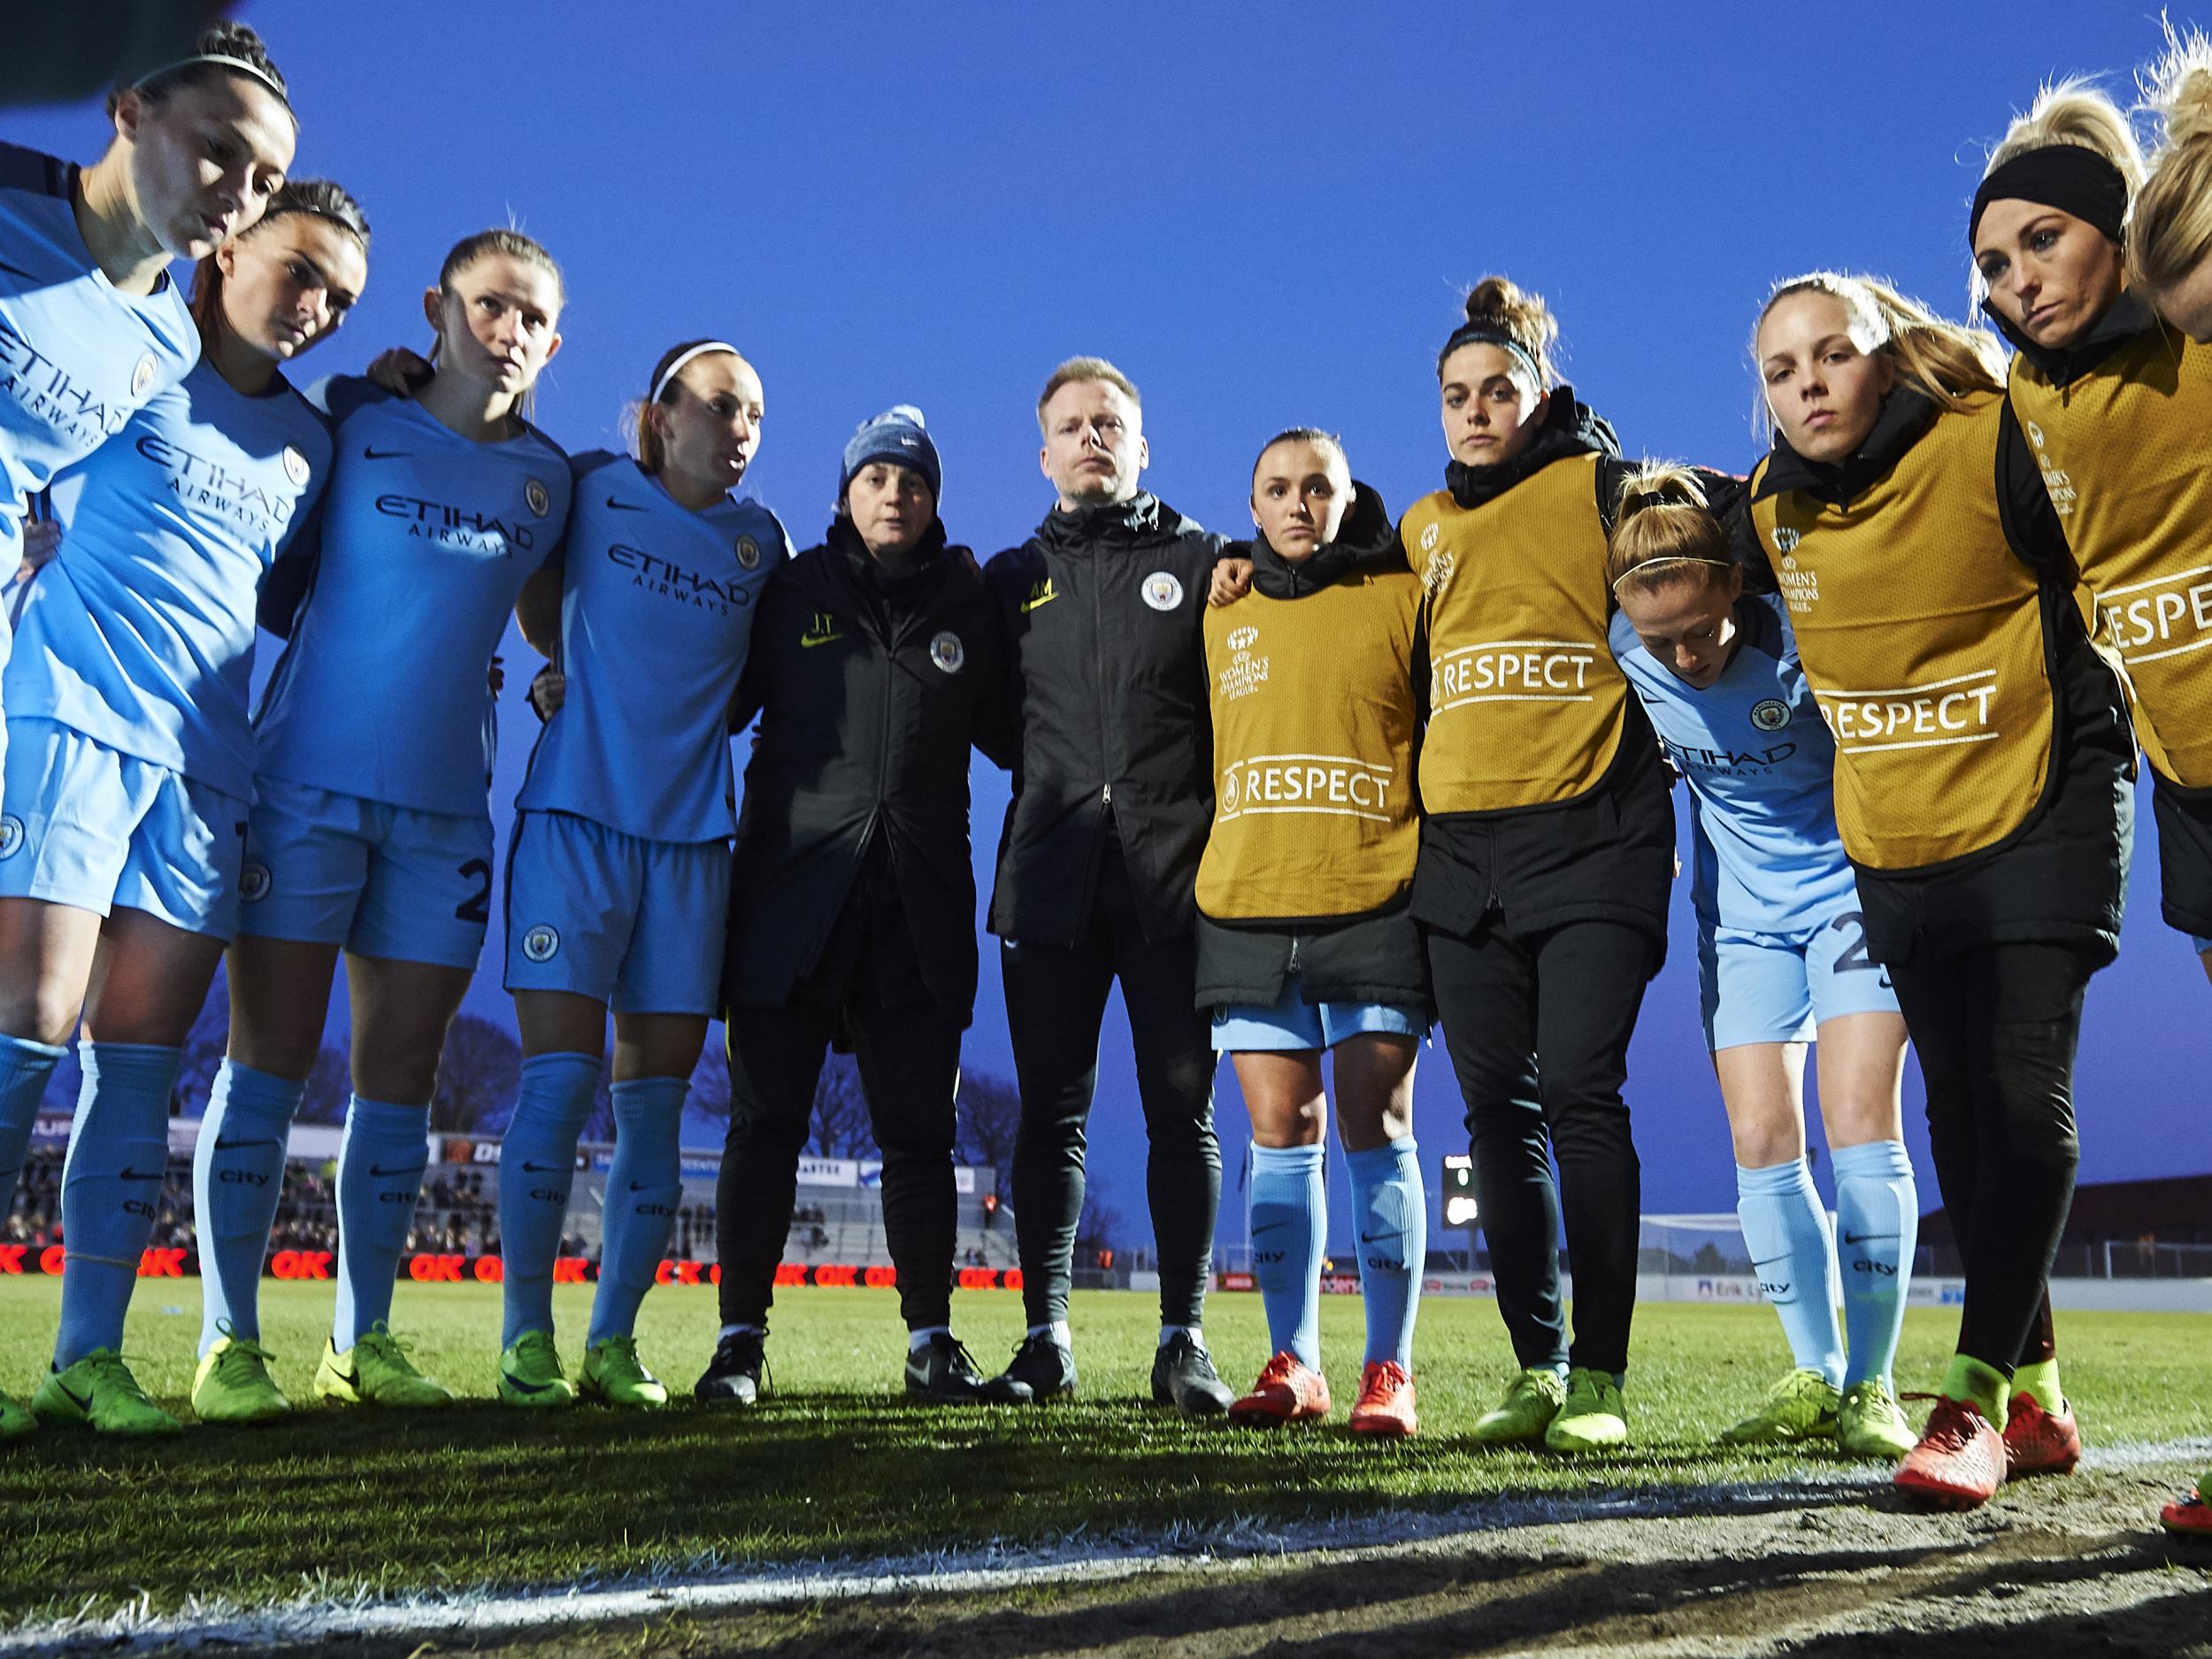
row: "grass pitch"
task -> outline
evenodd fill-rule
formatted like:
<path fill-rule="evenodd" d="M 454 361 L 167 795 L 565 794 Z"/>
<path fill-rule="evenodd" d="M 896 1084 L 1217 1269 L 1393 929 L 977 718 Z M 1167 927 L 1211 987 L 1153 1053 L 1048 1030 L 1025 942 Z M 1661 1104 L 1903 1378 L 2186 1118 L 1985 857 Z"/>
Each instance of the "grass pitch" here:
<path fill-rule="evenodd" d="M 898 1391 L 903 1342 L 891 1292 L 809 1289 L 781 1293 L 769 1348 L 775 1393 L 753 1413 L 692 1409 L 687 1390 L 713 1343 L 712 1292 L 669 1286 L 646 1301 L 641 1352 L 687 1402 L 658 1415 L 519 1411 L 490 1400 L 500 1322 L 496 1286 L 401 1286 L 395 1320 L 425 1370 L 472 1397 L 441 1414 L 387 1414 L 313 1405 L 309 1384 L 330 1312 L 329 1286 L 265 1286 L 265 1340 L 279 1353 L 278 1380 L 303 1408 L 295 1420 L 255 1430 L 199 1428 L 161 1442 L 130 1444 L 54 1429 L 0 1449 L 0 1507 L 12 1548 L 0 1556 L 0 1622 L 116 1607 L 143 1594 L 157 1609 L 212 1595 L 253 1603 L 296 1595 L 539 1586 L 664 1570 L 809 1559 L 861 1559 L 1003 1540 L 1029 1543 L 1257 1518 L 1276 1525 L 1501 1496 L 1756 1479 L 1831 1463 L 1821 1452 L 1718 1452 L 1709 1436 L 1747 1409 L 1787 1360 L 1772 1313 L 1763 1307 L 1644 1306 L 1628 1392 L 1634 1448 L 1619 1457 L 1571 1462 L 1472 1448 L 1463 1430 L 1511 1374 L 1512 1360 L 1490 1301 L 1436 1297 L 1423 1304 L 1417 1364 L 1424 1433 L 1396 1447 L 1359 1444 L 1341 1426 L 1357 1379 L 1362 1313 L 1356 1298 L 1324 1298 L 1324 1350 L 1338 1412 L 1330 1425 L 1264 1434 L 1194 1424 L 1143 1402 L 1157 1312 L 1149 1296 L 1079 1295 L 1074 1310 L 1083 1395 L 1058 1407 L 946 1409 L 910 1406 Z M 2200 1381 L 2212 1318 L 2202 1315 L 2072 1315 L 2062 1321 L 2067 1385 L 2093 1446 L 2206 1434 L 2212 1427 Z M 150 1394 L 182 1412 L 198 1318 L 196 1283 L 146 1281 L 134 1308 L 126 1348 Z M 53 1340 L 58 1280 L 0 1279 L 0 1387 L 27 1399 Z M 1221 1294 L 1210 1304 L 1209 1338 L 1225 1377 L 1240 1386 L 1266 1357 L 1259 1298 Z M 955 1326 L 989 1371 L 1021 1335 L 1022 1310 L 1012 1293 L 961 1293 Z M 1949 1310 L 1909 1314 L 1898 1374 L 1902 1388 L 1933 1386 L 1956 1329 Z M 571 1367 L 579 1356 L 589 1291 L 563 1286 L 555 1305 Z"/>

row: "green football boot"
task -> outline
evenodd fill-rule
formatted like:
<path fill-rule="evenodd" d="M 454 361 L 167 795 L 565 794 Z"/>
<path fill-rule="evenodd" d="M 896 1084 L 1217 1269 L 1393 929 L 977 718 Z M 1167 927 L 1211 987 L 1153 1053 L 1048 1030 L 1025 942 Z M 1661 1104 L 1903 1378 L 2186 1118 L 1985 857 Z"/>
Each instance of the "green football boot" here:
<path fill-rule="evenodd" d="M 340 1404 L 371 1404 L 396 1409 L 431 1409 L 450 1404 L 454 1396 L 444 1386 L 423 1375 L 407 1356 L 408 1344 L 394 1334 L 385 1322 L 380 1321 L 358 1338 L 354 1347 L 341 1355 L 328 1339 L 313 1382 L 317 1395 Z"/>
<path fill-rule="evenodd" d="M 553 1335 L 543 1330 L 525 1331 L 501 1356 L 498 1369 L 497 1394 L 502 1402 L 534 1409 L 554 1408 L 571 1404 L 576 1399 L 576 1387 L 564 1376 Z"/>
<path fill-rule="evenodd" d="M 1610 1374 L 1586 1368 L 1573 1368 L 1568 1375 L 1563 1402 L 1544 1432 L 1546 1448 L 1562 1453 L 1584 1453 L 1613 1450 L 1626 1445 L 1628 1436 L 1622 1391 Z"/>
<path fill-rule="evenodd" d="M 117 1350 L 96 1349 L 64 1370 L 49 1372 L 34 1397 L 31 1410 L 41 1422 L 92 1427 L 97 1432 L 127 1436 L 155 1436 L 178 1432 L 183 1425 L 149 1400 Z"/>
<path fill-rule="evenodd" d="M 1832 1436 L 1838 1430 L 1840 1394 L 1820 1371 L 1801 1367 L 1788 1372 L 1770 1387 L 1755 1411 L 1717 1435 L 1718 1444 L 1732 1446 L 1777 1445 Z"/>
<path fill-rule="evenodd" d="M 588 1345 L 578 1386 L 583 1396 L 611 1406 L 628 1409 L 657 1409 L 667 1405 L 667 1387 L 646 1369 L 638 1356 L 634 1335 L 613 1335 Z"/>
<path fill-rule="evenodd" d="M 0 1440 L 21 1438 L 34 1432 L 37 1420 L 29 1409 L 4 1394 L 0 1394 Z"/>
<path fill-rule="evenodd" d="M 1533 1444 L 1540 1440 L 1565 1399 L 1565 1385 L 1556 1371 L 1548 1366 L 1525 1369 L 1511 1384 L 1500 1405 L 1477 1417 L 1470 1430 L 1470 1437 L 1479 1444 L 1497 1446 Z"/>
<path fill-rule="evenodd" d="M 288 1415 L 293 1407 L 271 1377 L 268 1367 L 274 1355 L 254 1340 L 238 1336 L 226 1320 L 219 1328 L 223 1333 L 198 1363 L 191 1390 L 191 1406 L 201 1422 L 258 1424 Z"/>
<path fill-rule="evenodd" d="M 1839 1447 L 1847 1455 L 1871 1460 L 1899 1462 L 1917 1445 L 1917 1439 L 1887 1384 L 1875 1377 L 1851 1386 L 1842 1395 L 1835 1427 Z"/>

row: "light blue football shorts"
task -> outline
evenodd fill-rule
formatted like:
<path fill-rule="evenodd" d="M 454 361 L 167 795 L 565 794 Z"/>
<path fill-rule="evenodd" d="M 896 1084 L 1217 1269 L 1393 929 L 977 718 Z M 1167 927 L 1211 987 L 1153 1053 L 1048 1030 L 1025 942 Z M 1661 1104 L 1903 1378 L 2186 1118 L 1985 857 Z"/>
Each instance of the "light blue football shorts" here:
<path fill-rule="evenodd" d="M 1839 910 L 1816 927 L 1780 935 L 1701 926 L 1699 955 L 1701 1001 L 1709 1048 L 1714 1050 L 1747 1044 L 1812 1041 L 1820 1025 L 1833 1018 L 1857 1013 L 1900 1011 L 1887 972 L 1867 955 L 1863 916 L 1855 908 Z"/>
<path fill-rule="evenodd" d="M 239 930 L 245 934 L 338 945 L 362 956 L 474 969 L 488 932 L 494 870 L 494 834 L 489 818 L 426 812 L 270 777 L 260 777 L 248 830 Z"/>
<path fill-rule="evenodd" d="M 1296 974 L 1286 977 L 1282 995 L 1271 1008 L 1246 1003 L 1216 1009 L 1211 1031 L 1212 1047 L 1217 1053 L 1317 1050 L 1333 1048 L 1353 1035 L 1369 1033 L 1423 1037 L 1427 1028 L 1422 1010 L 1376 1002 L 1331 1001 L 1316 1003 L 1305 1002 Z"/>
<path fill-rule="evenodd" d="M 43 718 L 9 719 L 0 818 L 0 896 L 33 898 L 105 915 L 117 907 L 142 910 L 181 929 L 227 940 L 236 929 L 248 814 L 246 803 L 166 767 L 124 754 L 68 726 Z"/>
<path fill-rule="evenodd" d="M 726 841 L 668 842 L 636 837 L 586 818 L 557 811 L 524 811 L 518 818 L 507 867 L 505 987 L 511 991 L 557 990 L 590 997 L 621 1013 L 716 1014 L 718 1010 L 732 861 Z"/>

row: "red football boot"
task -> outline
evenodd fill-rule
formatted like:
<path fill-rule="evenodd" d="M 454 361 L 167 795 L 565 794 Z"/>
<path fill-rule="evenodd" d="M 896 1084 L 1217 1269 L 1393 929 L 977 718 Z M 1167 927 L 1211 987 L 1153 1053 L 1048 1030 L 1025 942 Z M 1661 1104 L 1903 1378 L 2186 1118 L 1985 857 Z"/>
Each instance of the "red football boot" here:
<path fill-rule="evenodd" d="M 1993 1496 L 2008 1474 L 2004 1439 L 1973 1403 L 1939 1396 L 1919 1442 L 1900 1464 L 1893 1483 L 1908 1496 L 1934 1507 L 1958 1509 L 1978 1508 Z"/>

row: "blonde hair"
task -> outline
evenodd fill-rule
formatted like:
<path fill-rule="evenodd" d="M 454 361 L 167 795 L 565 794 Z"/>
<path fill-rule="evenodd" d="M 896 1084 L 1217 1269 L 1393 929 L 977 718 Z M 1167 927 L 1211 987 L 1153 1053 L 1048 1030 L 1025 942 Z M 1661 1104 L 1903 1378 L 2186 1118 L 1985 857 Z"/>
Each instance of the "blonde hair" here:
<path fill-rule="evenodd" d="M 1832 271 L 1815 271 L 1778 284 L 1760 310 L 1754 331 L 1753 356 L 1755 363 L 1757 330 L 1779 302 L 1799 293 L 1817 292 L 1836 299 L 1846 308 L 1852 338 L 1863 352 L 1885 354 L 1891 361 L 1899 382 L 1922 394 L 1944 410 L 1956 411 L 1983 395 L 2002 393 L 2005 370 L 2001 346 L 1988 330 L 1949 321 L 1880 279 Z M 1771 438 L 1774 422 L 1762 388 L 1754 421 L 1763 435 Z"/>
<path fill-rule="evenodd" d="M 2089 77 L 2071 76 L 2042 86 L 2026 113 L 2016 116 L 1986 160 L 1983 178 L 2021 155 L 2060 144 L 2086 149 L 2110 164 L 2122 177 L 2128 199 L 2132 203 L 2145 182 L 2146 165 L 2140 144 L 2126 113 Z M 1969 280 L 1970 302 L 1978 307 L 1987 298 L 1989 288 L 1978 265 L 1972 267 Z"/>
<path fill-rule="evenodd" d="M 1653 593 L 1677 583 L 1696 580 L 1702 586 L 1723 580 L 1734 565 L 1725 529 L 1710 511 L 1703 484 L 1688 466 L 1675 462 L 1646 462 L 1624 476 L 1617 499 L 1617 512 L 1607 550 L 1607 579 L 1617 595 L 1624 580 L 1640 593 Z"/>
<path fill-rule="evenodd" d="M 1557 384 L 1558 377 L 1550 349 L 1559 340 L 1559 324 L 1542 297 L 1501 275 L 1489 275 L 1479 281 L 1464 298 L 1464 321 L 1440 353 L 1437 366 L 1440 380 L 1445 362 L 1460 346 L 1471 342 L 1463 337 L 1470 329 L 1494 331 L 1512 342 L 1536 368 L 1540 383 L 1535 390 L 1541 392 Z"/>
<path fill-rule="evenodd" d="M 2145 180 L 2135 194 L 2126 249 L 2131 282 L 2154 291 L 2168 288 L 2188 276 L 2212 250 L 2212 42 L 2199 30 L 2182 35 L 2166 22 L 2166 51 L 2139 77 L 2142 107 L 2154 113 L 2162 133 Z"/>
<path fill-rule="evenodd" d="M 1056 393 L 1067 385 L 1088 382 L 1104 383 L 1118 389 L 1133 404 L 1141 410 L 1141 398 L 1134 383 L 1109 360 L 1094 356 L 1078 356 L 1063 361 L 1050 374 L 1037 402 L 1037 417 L 1041 432 L 1045 426 L 1044 411 Z"/>

